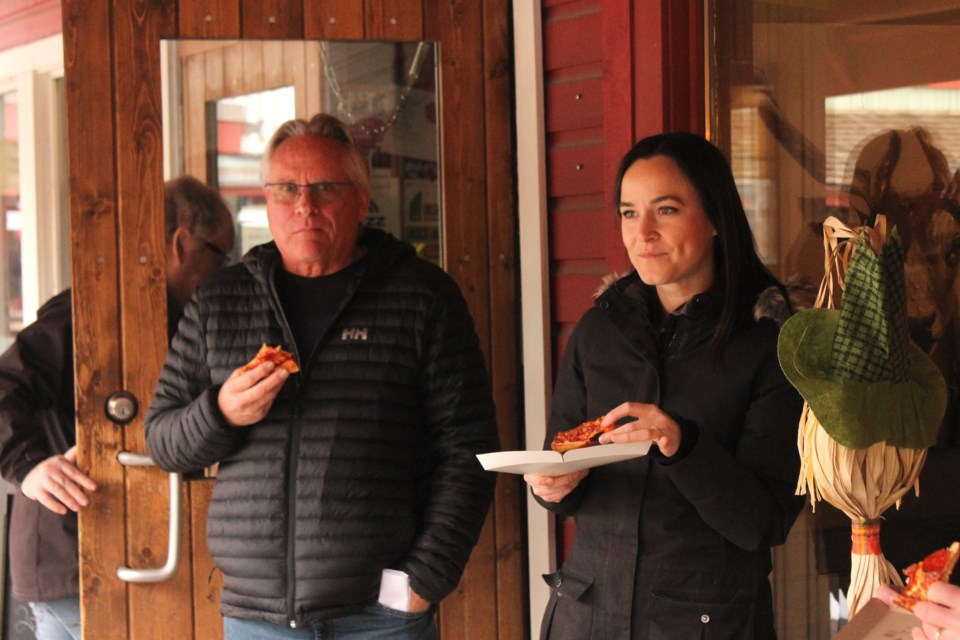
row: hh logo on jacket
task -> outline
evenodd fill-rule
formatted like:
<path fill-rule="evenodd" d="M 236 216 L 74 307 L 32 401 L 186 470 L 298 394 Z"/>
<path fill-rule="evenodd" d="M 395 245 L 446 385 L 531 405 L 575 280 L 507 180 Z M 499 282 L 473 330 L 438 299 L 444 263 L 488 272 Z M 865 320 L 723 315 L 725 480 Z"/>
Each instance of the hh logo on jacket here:
<path fill-rule="evenodd" d="M 341 341 L 366 341 L 368 338 L 368 327 L 352 327 L 350 328 L 344 328 L 341 335 Z"/>

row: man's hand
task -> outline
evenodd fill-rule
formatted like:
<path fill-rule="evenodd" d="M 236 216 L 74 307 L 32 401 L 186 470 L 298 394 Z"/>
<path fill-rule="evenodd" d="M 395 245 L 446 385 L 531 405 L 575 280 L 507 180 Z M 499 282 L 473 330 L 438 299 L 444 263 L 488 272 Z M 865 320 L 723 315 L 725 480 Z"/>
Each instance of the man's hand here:
<path fill-rule="evenodd" d="M 248 426 L 257 423 L 265 417 L 284 382 L 289 376 L 288 372 L 268 361 L 246 372 L 237 369 L 221 387 L 218 397 L 219 408 L 229 424 L 236 427 Z"/>
<path fill-rule="evenodd" d="M 95 482 L 76 467 L 76 445 L 62 455 L 53 456 L 45 460 L 32 469 L 23 480 L 21 490 L 26 497 L 37 501 L 49 510 L 64 516 L 68 508 L 75 512 L 89 503 L 88 499 L 84 490 L 92 492 L 97 488 Z"/>
<path fill-rule="evenodd" d="M 425 611 L 430 608 L 430 603 L 417 594 L 411 587 L 409 590 L 409 605 L 408 607 L 410 612 L 420 612 Z"/>

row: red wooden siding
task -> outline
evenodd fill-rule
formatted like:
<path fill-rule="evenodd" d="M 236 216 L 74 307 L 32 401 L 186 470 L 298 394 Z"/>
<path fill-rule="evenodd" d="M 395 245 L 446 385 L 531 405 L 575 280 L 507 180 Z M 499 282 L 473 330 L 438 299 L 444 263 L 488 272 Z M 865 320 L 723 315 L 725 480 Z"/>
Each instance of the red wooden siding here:
<path fill-rule="evenodd" d="M 621 241 L 612 191 L 620 159 L 636 139 L 668 129 L 704 131 L 702 8 L 697 0 L 543 0 L 545 119 L 547 146 L 547 179 L 553 364 L 555 370 L 574 325 L 589 306 L 605 275 L 631 268 Z M 567 522 L 559 529 L 558 554 L 565 556 L 574 535 L 572 523 Z"/>

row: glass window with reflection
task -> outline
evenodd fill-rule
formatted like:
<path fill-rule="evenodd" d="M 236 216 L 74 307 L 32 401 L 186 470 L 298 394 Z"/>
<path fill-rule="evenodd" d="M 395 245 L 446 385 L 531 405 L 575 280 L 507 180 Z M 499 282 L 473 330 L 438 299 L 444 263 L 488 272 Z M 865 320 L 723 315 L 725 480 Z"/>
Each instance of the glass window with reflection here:
<path fill-rule="evenodd" d="M 237 218 L 237 256 L 270 238 L 258 161 L 271 135 L 281 123 L 294 117 L 305 118 L 323 110 L 347 122 L 366 156 L 371 175 L 372 194 L 366 224 L 385 230 L 413 245 L 421 256 L 442 265 L 441 226 L 435 44 L 426 42 L 166 41 L 171 67 L 167 75 L 176 80 L 165 101 L 168 110 L 180 93 L 182 109 L 166 120 L 182 131 L 166 133 L 179 160 L 167 163 L 173 173 L 190 173 L 218 187 Z M 283 74 L 264 74 L 267 61 L 276 65 L 279 57 Z M 247 67 L 259 73 L 244 73 Z"/>
<path fill-rule="evenodd" d="M 899 230 L 905 244 L 908 316 L 912 340 L 931 355 L 946 379 L 950 395 L 947 413 L 920 477 L 920 495 L 908 491 L 901 508 L 885 511 L 879 539 L 883 554 L 898 571 L 960 537 L 960 502 L 955 497 L 960 478 L 960 189 L 960 60 L 950 53 L 960 37 L 960 2 L 954 0 L 834 2 L 825 0 L 708 0 L 709 136 L 729 155 L 762 256 L 782 279 L 801 278 L 818 285 L 824 270 L 823 222 L 833 215 L 849 226 L 860 226 L 880 212 Z M 828 639 L 848 620 L 845 592 L 850 582 L 851 558 L 850 518 L 824 501 L 812 512 L 808 503 L 786 546 L 777 552 L 775 582 L 780 638 Z M 960 571 L 951 580 L 960 584 Z"/>
<path fill-rule="evenodd" d="M 18 124 L 18 103 L 16 91 L 0 93 L 0 163 L 0 220 L 2 224 L 0 231 L 0 351 L 5 350 L 23 325 L 23 316 L 21 278 L 21 243 L 22 215 L 20 203 Z"/>

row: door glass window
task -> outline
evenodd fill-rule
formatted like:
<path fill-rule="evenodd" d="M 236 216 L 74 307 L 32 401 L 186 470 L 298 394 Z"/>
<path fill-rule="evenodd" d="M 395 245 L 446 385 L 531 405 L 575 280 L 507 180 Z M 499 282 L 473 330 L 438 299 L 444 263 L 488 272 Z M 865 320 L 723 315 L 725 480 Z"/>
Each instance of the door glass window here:
<path fill-rule="evenodd" d="M 948 546 L 960 530 L 960 505 L 954 489 L 960 482 L 960 232 L 960 57 L 948 54 L 960 36 L 960 2 L 953 0 L 834 2 L 823 0 L 708 0 L 710 135 L 730 158 L 763 258 L 784 280 L 798 277 L 818 285 L 823 275 L 823 223 L 830 215 L 853 227 L 867 223 L 877 213 L 898 227 L 905 244 L 909 324 L 914 342 L 929 353 L 945 377 L 950 394 L 947 413 L 921 475 L 919 496 L 909 491 L 900 509 L 885 511 L 880 537 L 883 554 L 898 572 L 937 548 Z M 778 602 L 791 603 L 777 611 L 780 638 L 829 639 L 848 619 L 845 594 L 851 579 L 851 520 L 830 504 L 819 502 L 815 513 L 807 506 L 784 549 L 778 549 L 774 583 Z"/>
<path fill-rule="evenodd" d="M 171 151 L 183 157 L 169 165 L 177 166 L 219 188 L 237 218 L 238 256 L 253 246 L 270 240 L 258 161 L 271 135 L 282 122 L 295 117 L 307 118 L 320 111 L 335 115 L 348 125 L 366 157 L 371 176 L 371 201 L 365 225 L 382 229 L 412 244 L 422 257 L 442 265 L 442 257 L 435 43 L 425 42 L 323 42 L 285 43 L 284 56 L 298 50 L 297 59 L 285 60 L 284 85 L 277 87 L 264 80 L 258 84 L 245 75 L 235 78 L 242 90 L 224 90 L 235 82 L 218 73 L 211 78 L 210 70 L 245 65 L 270 51 L 276 56 L 276 43 L 254 41 L 234 42 L 168 41 L 176 67 L 167 74 L 180 83 L 172 95 L 181 95 L 182 117 L 167 118 L 179 129 L 166 134 L 175 142 Z M 198 127 L 195 113 L 203 113 L 202 127 Z M 207 64 L 208 57 L 216 59 L 219 65 Z"/>
<path fill-rule="evenodd" d="M 22 328 L 23 316 L 21 278 L 21 225 L 18 132 L 18 107 L 16 91 L 0 94 L 0 182 L 0 249 L 0 351 L 5 350 L 17 332 Z"/>

